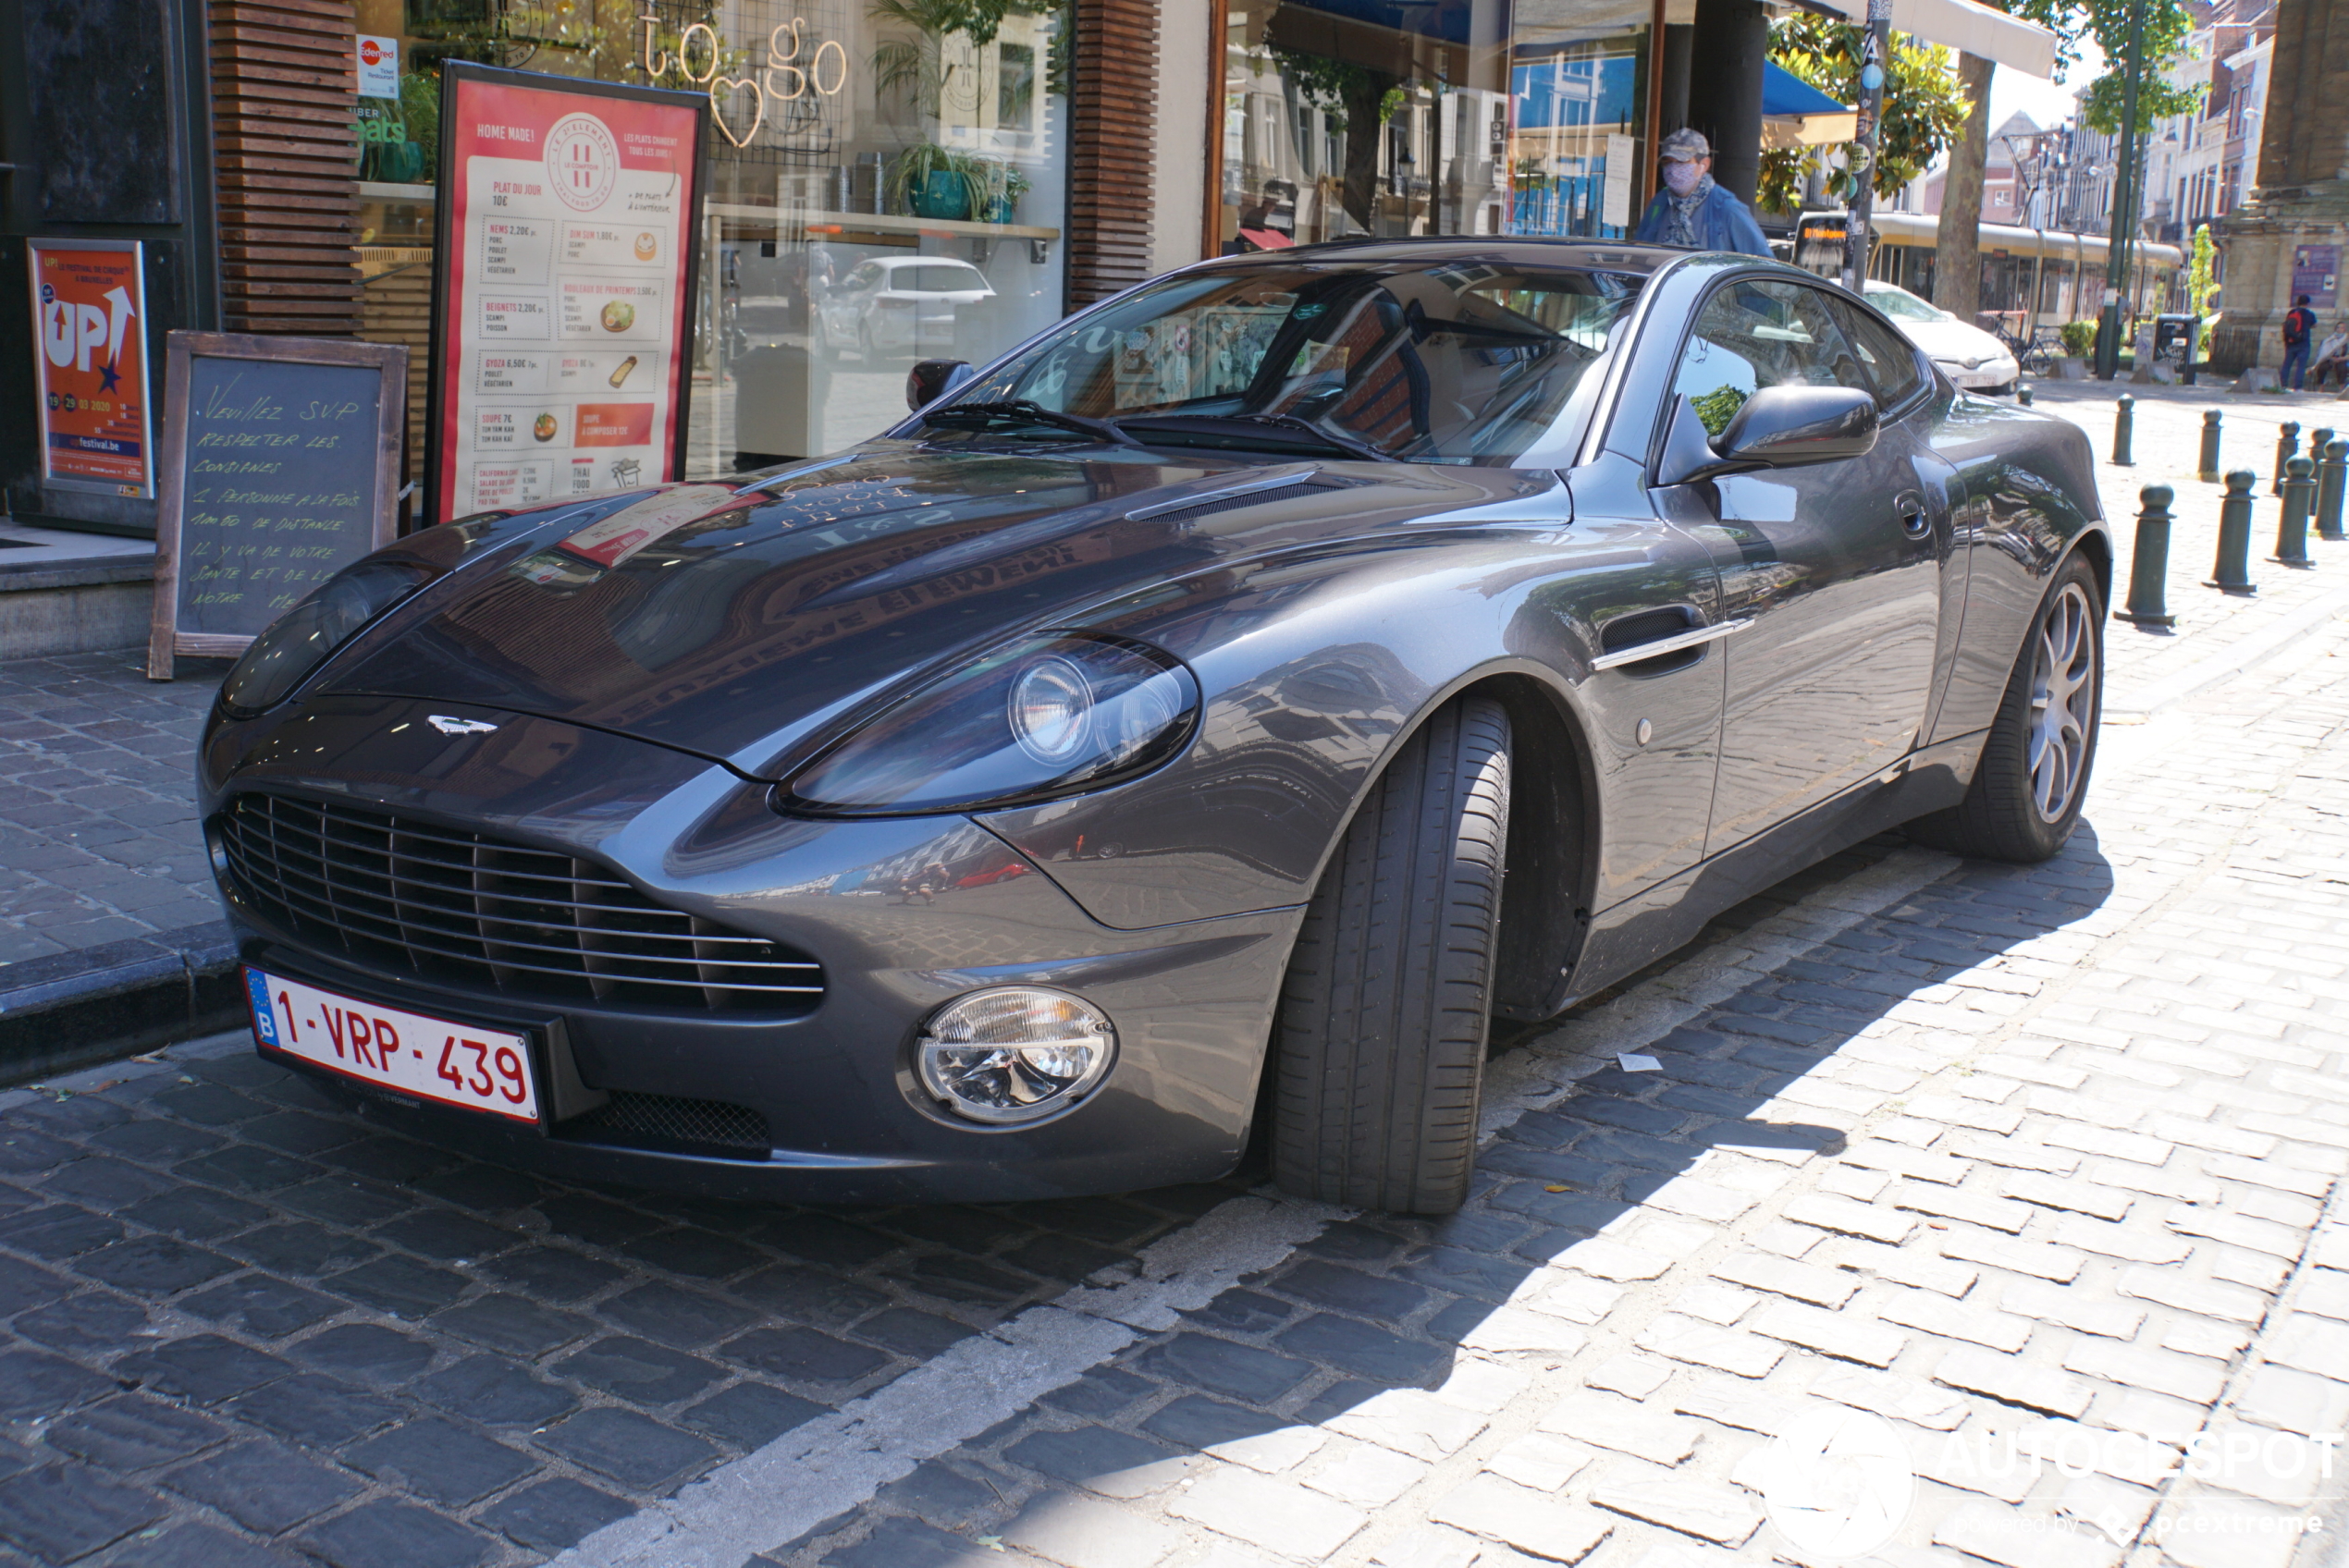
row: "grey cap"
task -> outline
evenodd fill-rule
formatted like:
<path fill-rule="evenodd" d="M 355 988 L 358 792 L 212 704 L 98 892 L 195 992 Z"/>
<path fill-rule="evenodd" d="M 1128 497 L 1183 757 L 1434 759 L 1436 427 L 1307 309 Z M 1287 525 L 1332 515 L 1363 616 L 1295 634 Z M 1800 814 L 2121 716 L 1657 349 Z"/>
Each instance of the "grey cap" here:
<path fill-rule="evenodd" d="M 1661 160 L 1666 162 L 1691 162 L 1712 157 L 1712 152 L 1705 137 L 1695 129 L 1683 128 L 1669 134 L 1663 139 L 1659 151 Z"/>

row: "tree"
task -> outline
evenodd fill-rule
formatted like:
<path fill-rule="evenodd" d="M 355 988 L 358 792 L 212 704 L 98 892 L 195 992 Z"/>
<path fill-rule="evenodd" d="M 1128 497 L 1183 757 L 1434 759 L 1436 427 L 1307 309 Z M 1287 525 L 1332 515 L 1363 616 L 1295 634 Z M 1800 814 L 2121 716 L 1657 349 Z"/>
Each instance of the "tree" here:
<path fill-rule="evenodd" d="M 1962 55 L 1959 85 L 1978 105 L 1952 153 L 1944 178 L 1934 288 L 1935 303 L 1969 320 L 1979 305 L 1979 228 L 1983 175 L 1987 156 L 1987 103 L 1995 62 Z M 2081 41 L 2093 37 L 2109 61 L 2120 63 L 2090 85 L 2085 106 L 2086 122 L 2099 132 L 2118 133 L 2123 92 L 2129 10 L 2133 0 L 1983 0 L 1986 4 L 2049 29 L 2057 37 L 2056 80 L 2079 60 Z M 2160 75 L 2164 68 L 2183 56 L 2193 22 L 2184 0 L 2134 0 L 2140 6 L 2145 72 L 2139 85 L 2136 128 L 2193 110 L 2201 103 L 2201 89 L 2174 87 Z"/>
<path fill-rule="evenodd" d="M 1346 141 L 1341 202 L 1347 214 L 1366 232 L 1375 231 L 1375 204 L 1381 129 L 1406 99 L 1402 77 L 1370 67 L 1275 45 L 1271 50 L 1285 85 L 1304 103 L 1322 110 L 1334 128 L 1345 130 Z"/>
<path fill-rule="evenodd" d="M 1960 131 L 1967 106 L 1949 79 L 1950 51 L 1901 35 L 1896 39 L 1888 76 L 1873 187 L 1877 197 L 1892 197 L 1921 174 Z M 1866 29 L 1802 13 L 1778 22 L 1772 31 L 1770 58 L 1792 74 L 1842 103 L 1858 102 Z M 1768 151 L 1763 154 L 1758 193 L 1762 207 L 1794 212 L 1806 176 L 1823 167 L 1834 148 L 1822 146 Z M 1858 194 L 1857 178 L 1847 169 L 1837 175 L 1837 194 L 1848 202 Z"/>

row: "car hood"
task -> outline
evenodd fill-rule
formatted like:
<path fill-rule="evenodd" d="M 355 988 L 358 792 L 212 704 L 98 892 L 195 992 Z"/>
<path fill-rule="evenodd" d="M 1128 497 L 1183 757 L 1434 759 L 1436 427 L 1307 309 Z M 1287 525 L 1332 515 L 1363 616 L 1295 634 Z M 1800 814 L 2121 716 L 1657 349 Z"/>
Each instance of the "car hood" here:
<path fill-rule="evenodd" d="M 1564 486 L 1547 472 L 1365 462 L 1233 463 L 1220 453 L 1176 459 L 1130 448 L 941 450 L 886 440 L 756 481 L 667 486 L 614 506 L 549 510 L 549 522 L 446 576 L 363 634 L 332 663 L 316 689 L 470 703 L 634 736 L 692 752 L 763 778 L 810 732 L 890 696 L 915 678 L 1030 630 L 1066 624 L 1109 600 L 1267 553 L 1472 515 L 1477 508 L 1556 492 L 1558 521 L 1567 518 Z"/>
<path fill-rule="evenodd" d="M 2005 345 L 1986 332 L 1958 320 L 1940 322 L 1900 322 L 1902 333 L 1936 361 L 1962 361 L 1969 358 L 1985 364 L 2008 355 Z"/>

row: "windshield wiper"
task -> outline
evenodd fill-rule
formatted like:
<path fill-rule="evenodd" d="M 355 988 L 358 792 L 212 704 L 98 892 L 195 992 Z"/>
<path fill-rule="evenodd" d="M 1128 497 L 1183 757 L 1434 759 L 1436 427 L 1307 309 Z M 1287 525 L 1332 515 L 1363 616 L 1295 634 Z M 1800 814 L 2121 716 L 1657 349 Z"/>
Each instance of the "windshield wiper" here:
<path fill-rule="evenodd" d="M 1050 410 L 1030 399 L 956 403 L 943 408 L 920 410 L 922 422 L 948 428 L 962 426 L 985 430 L 1009 424 L 1043 424 L 1120 444 L 1134 444 L 1112 423 Z"/>
<path fill-rule="evenodd" d="M 1162 428 L 1196 431 L 1203 435 L 1224 435 L 1242 441 L 1268 428 L 1299 436 L 1329 450 L 1367 460 L 1388 462 L 1403 460 L 1363 442 L 1331 432 L 1299 416 L 1282 413 L 1241 413 L 1216 415 L 1165 414 L 1131 417 L 1114 422 L 1129 438 Z"/>

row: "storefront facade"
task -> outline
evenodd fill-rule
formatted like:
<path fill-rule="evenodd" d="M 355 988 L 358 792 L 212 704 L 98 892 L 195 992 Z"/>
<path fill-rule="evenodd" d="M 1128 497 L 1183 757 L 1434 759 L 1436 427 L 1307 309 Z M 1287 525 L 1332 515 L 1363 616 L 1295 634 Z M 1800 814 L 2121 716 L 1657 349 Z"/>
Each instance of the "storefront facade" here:
<path fill-rule="evenodd" d="M 1654 0 L 0 0 L 0 99 L 10 99 L 63 30 L 94 51 L 100 35 L 76 21 L 106 11 L 105 46 L 145 61 L 153 111 L 110 145 L 116 168 L 166 188 L 146 208 L 68 218 L 96 234 L 157 217 L 153 361 L 170 326 L 364 339 L 411 349 L 409 479 L 423 479 L 441 156 L 441 63 L 458 59 L 593 82 L 661 86 L 707 102 L 709 158 L 697 213 L 684 479 L 708 478 L 850 445 L 901 415 L 904 371 L 918 357 L 986 361 L 1086 302 L 1200 256 L 1366 234 L 1624 236 L 1649 193 L 1666 22 Z M 22 299 L 22 238 L 56 232 L 73 199 L 31 117 L 0 114 L 10 190 L 0 280 Z M 153 505 L 43 493 L 30 424 L 0 418 L 0 478 L 17 512 L 137 531 Z M 12 381 L 32 352 L 25 311 L 10 303 L 0 345 Z"/>

